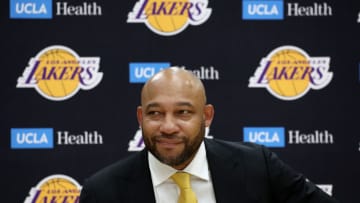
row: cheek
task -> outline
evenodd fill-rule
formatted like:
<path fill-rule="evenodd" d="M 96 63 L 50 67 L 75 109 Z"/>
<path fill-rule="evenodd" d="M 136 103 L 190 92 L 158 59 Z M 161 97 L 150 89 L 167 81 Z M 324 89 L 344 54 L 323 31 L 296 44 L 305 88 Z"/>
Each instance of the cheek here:
<path fill-rule="evenodd" d="M 144 120 L 141 127 L 142 127 L 142 129 L 145 133 L 150 134 L 148 133 L 153 134 L 151 133 L 155 131 L 160 128 L 158 127 L 160 126 L 158 122 L 151 121 L 147 120 L 149 121 Z"/>
<path fill-rule="evenodd" d="M 185 123 L 184 123 L 181 125 L 183 130 L 187 135 L 191 137 L 195 137 L 199 132 L 201 129 L 201 125 L 202 127 L 201 121 L 197 120 L 191 120 L 193 121 L 189 121 Z"/>

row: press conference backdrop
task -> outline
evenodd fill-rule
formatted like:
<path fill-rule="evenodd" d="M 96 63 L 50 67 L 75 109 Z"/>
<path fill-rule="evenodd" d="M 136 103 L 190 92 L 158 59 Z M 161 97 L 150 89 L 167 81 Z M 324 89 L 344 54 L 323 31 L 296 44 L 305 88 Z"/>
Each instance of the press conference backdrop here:
<path fill-rule="evenodd" d="M 64 202 L 77 202 L 84 179 L 105 166 L 144 148 L 135 113 L 140 101 L 140 91 L 144 82 L 155 73 L 170 66 L 179 66 L 191 71 L 203 81 L 207 90 L 209 103 L 215 105 L 215 119 L 207 133 L 207 137 L 236 141 L 256 142 L 267 146 L 282 159 L 325 191 L 342 202 L 360 202 L 360 138 L 359 134 L 360 92 L 360 2 L 355 0 L 347 1 L 323 0 L 318 1 L 292 0 L 224 0 L 133 0 L 127 1 L 77 0 L 5 0 L 0 3 L 1 76 L 0 169 L 1 202 L 33 202 L 37 203 Z"/>

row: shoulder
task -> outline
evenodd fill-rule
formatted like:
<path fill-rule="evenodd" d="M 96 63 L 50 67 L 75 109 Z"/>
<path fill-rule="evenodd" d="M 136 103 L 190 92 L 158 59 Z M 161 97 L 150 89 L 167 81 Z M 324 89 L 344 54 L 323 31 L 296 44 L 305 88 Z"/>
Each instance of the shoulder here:
<path fill-rule="evenodd" d="M 233 163 L 234 165 L 238 164 L 243 166 L 245 168 L 249 168 L 249 170 L 255 173 L 258 172 L 263 173 L 267 170 L 267 166 L 269 162 L 270 157 L 277 159 L 277 156 L 264 147 L 264 146 L 252 143 L 242 142 L 236 142 L 228 141 L 217 139 L 205 139 L 205 143 L 207 156 L 208 160 L 213 163 Z"/>
<path fill-rule="evenodd" d="M 92 187 L 96 187 L 100 188 L 106 186 L 117 184 L 120 182 L 128 181 L 132 179 L 135 171 L 145 168 L 147 163 L 146 156 L 146 152 L 135 153 L 130 155 L 130 156 L 120 160 L 98 171 L 85 180 L 85 186 L 92 188 Z"/>
<path fill-rule="evenodd" d="M 224 153 L 240 153 L 245 155 L 256 154 L 260 155 L 264 153 L 264 149 L 266 152 L 267 150 L 264 146 L 253 143 L 245 142 L 238 142 L 228 141 L 217 139 L 205 139 L 205 144 L 207 148 L 208 151 L 220 152 Z"/>
<path fill-rule="evenodd" d="M 128 157 L 117 162 L 97 172 L 85 181 L 80 196 L 80 203 L 85 203 L 104 202 L 108 203 L 123 202 L 143 202 L 143 199 L 153 199 L 153 197 L 150 171 L 148 166 L 147 151 L 143 150 L 142 152 L 134 153 Z M 143 195 L 138 197 L 139 191 L 141 191 Z"/>
<path fill-rule="evenodd" d="M 258 198 L 259 191 L 264 191 L 265 196 L 271 196 L 277 202 L 285 202 L 289 199 L 292 199 L 297 202 L 327 202 L 335 203 L 336 201 L 332 199 L 318 188 L 312 183 L 307 181 L 304 176 L 293 169 L 288 165 L 278 158 L 276 154 L 272 152 L 264 146 L 252 143 L 232 142 L 215 139 L 206 139 L 205 142 L 207 149 L 208 158 L 210 159 L 213 166 L 220 167 L 229 163 L 233 163 L 230 168 L 232 169 L 237 168 L 244 173 L 244 179 L 246 180 L 248 191 L 257 191 L 256 194 L 253 194 L 254 198 Z"/>
<path fill-rule="evenodd" d="M 86 179 L 83 185 L 82 190 L 80 196 L 80 203 L 106 202 L 110 203 L 115 202 L 127 202 L 122 200 L 127 197 L 127 193 L 129 185 L 131 185 L 134 180 L 137 180 L 137 176 L 141 176 L 142 174 L 146 174 L 147 159 L 146 152 L 142 150 L 142 152 L 132 154 L 128 157 L 124 159 L 118 161 L 100 170 L 93 175 Z"/>

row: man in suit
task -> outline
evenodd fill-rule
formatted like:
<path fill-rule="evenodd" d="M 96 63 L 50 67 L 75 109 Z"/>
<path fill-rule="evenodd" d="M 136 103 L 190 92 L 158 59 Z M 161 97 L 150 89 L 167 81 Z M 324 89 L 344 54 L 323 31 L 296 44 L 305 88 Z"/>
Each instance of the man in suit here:
<path fill-rule="evenodd" d="M 180 68 L 172 67 L 160 72 L 153 76 L 144 86 L 141 93 L 141 105 L 137 109 L 137 117 L 141 128 L 146 149 L 99 171 L 85 182 L 80 197 L 80 203 L 141 203 L 145 202 L 174 203 L 182 201 L 186 193 L 191 201 L 201 203 L 309 203 L 334 203 L 338 202 L 329 196 L 277 158 L 277 156 L 264 147 L 256 144 L 230 142 L 214 139 L 204 139 L 205 133 L 205 128 L 210 126 L 214 115 L 214 107 L 206 102 L 206 94 L 202 82 L 191 73 Z M 190 177 L 190 188 L 185 193 L 173 175 L 178 173 L 185 174 Z"/>

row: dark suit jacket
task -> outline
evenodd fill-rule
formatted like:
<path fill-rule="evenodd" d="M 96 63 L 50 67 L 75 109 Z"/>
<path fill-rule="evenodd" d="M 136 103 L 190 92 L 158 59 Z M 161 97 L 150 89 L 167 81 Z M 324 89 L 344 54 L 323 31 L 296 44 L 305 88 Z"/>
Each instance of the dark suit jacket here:
<path fill-rule="evenodd" d="M 217 203 L 328 203 L 336 203 L 337 201 L 333 199 L 319 189 L 314 184 L 305 181 L 304 177 L 293 170 L 288 166 L 278 159 L 276 155 L 265 148 L 259 145 L 247 143 L 238 143 L 215 140 L 205 139 L 206 152 Z M 80 198 L 80 203 L 148 203 L 155 202 L 155 200 L 147 157 L 147 151 L 143 150 L 100 171 L 88 179 L 83 186 Z"/>

